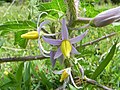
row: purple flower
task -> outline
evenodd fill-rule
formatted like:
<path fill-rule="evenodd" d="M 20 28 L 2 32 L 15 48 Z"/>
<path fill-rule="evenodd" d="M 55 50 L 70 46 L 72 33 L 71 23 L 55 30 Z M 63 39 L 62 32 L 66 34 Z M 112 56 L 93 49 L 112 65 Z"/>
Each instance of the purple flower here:
<path fill-rule="evenodd" d="M 74 44 L 83 39 L 86 35 L 88 31 L 86 31 L 80 35 L 74 38 L 69 39 L 68 36 L 68 29 L 66 25 L 65 19 L 63 19 L 62 22 L 62 29 L 61 27 L 62 31 L 61 29 L 62 40 L 60 39 L 56 40 L 56 39 L 47 38 L 44 36 L 43 35 L 43 40 L 48 43 L 52 45 L 60 47 L 57 49 L 57 51 L 54 56 L 54 59 L 59 58 L 63 53 L 64 58 L 69 58 L 70 57 L 70 53 L 75 54 L 79 54 L 79 53 L 72 44 Z"/>
<path fill-rule="evenodd" d="M 114 22 L 115 21 L 119 20 L 120 18 L 120 5 L 119 7 L 113 8 L 105 11 L 97 15 L 93 20 L 93 22 L 91 22 L 91 24 L 92 26 L 101 27 L 108 25 Z"/>

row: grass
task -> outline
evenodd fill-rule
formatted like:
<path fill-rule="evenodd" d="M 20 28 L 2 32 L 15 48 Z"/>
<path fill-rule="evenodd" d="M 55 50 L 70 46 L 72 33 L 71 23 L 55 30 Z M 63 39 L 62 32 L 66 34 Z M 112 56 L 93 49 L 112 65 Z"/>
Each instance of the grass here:
<path fill-rule="evenodd" d="M 110 38 L 108 38 L 92 45 L 88 46 L 84 50 L 80 50 L 81 53 L 83 54 L 84 60 L 83 60 L 79 63 L 84 67 L 86 76 L 90 77 L 91 75 L 94 71 L 101 61 L 100 60 L 101 55 L 102 55 L 106 52 L 108 52 L 109 48 L 112 46 L 115 39 L 119 37 L 119 35 L 117 35 Z M 52 70 L 57 69 L 61 69 L 62 67 L 58 62 L 54 69 L 51 66 L 50 60 L 48 59 L 49 60 L 39 61 L 31 61 L 31 64 L 33 68 L 31 68 L 31 86 L 32 90 L 36 90 L 34 89 L 40 86 L 41 90 L 46 87 L 45 86 L 43 82 L 41 82 L 42 80 L 41 76 L 40 71 L 43 71 L 47 78 L 53 85 L 54 88 L 56 88 L 61 85 L 63 84 L 59 82 L 59 76 L 52 73 Z M 5 35 L 0 37 L 0 40 L 2 40 L 4 41 L 3 45 L 0 49 L 0 58 L 7 57 L 23 56 L 32 55 L 40 55 L 37 43 L 37 40 L 33 41 L 30 41 L 26 49 L 21 49 L 18 45 L 14 45 L 14 33 L 12 32 L 7 32 L 9 33 L 5 33 Z M 120 49 L 119 47 L 115 54 L 113 59 L 112 60 L 102 73 L 100 75 L 97 79 L 96 81 L 102 84 L 115 89 L 116 90 L 120 90 L 119 87 L 120 89 L 119 83 L 120 85 L 120 74 L 119 70 L 120 66 Z M 9 4 L 5 4 L 2 6 L 0 6 L 0 24 L 7 21 L 20 20 L 28 20 L 29 12 L 28 6 L 19 6 L 13 5 L 9 11 L 7 12 L 5 16 L 3 16 L 8 7 Z M 116 27 L 116 28 L 111 25 L 109 25 L 107 26 L 102 28 L 98 28 L 90 27 L 89 30 L 89 35 L 81 42 L 83 43 L 88 42 L 101 37 L 104 35 L 109 34 L 113 32 L 119 32 L 119 27 Z M 11 73 L 15 74 L 20 63 L 20 62 L 11 63 L 7 62 L 9 63 L 4 63 L 0 64 L 0 70 L 1 70 L 0 74 L 0 78 L 1 80 L 0 83 L 2 83 L 1 81 L 4 80 L 5 80 L 4 72 L 7 71 L 11 72 Z M 112 6 L 106 7 L 105 5 L 103 6 L 97 6 L 93 7 L 98 11 L 96 12 L 95 13 L 92 9 L 87 12 L 86 11 L 86 15 L 89 17 L 92 17 L 99 12 L 103 11 L 103 10 L 116 6 Z M 95 90 L 99 90 L 94 86 Z M 80 33 L 78 32 L 76 31 L 76 33 Z M 92 12 L 92 14 L 89 13 Z M 101 11 L 98 10 L 100 9 Z M 88 89 L 89 90 L 89 86 Z"/>

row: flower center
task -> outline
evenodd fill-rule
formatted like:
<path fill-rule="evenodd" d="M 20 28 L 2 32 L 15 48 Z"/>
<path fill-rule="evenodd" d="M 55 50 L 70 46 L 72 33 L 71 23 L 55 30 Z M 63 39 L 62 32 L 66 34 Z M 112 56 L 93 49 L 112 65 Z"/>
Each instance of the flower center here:
<path fill-rule="evenodd" d="M 65 69 L 62 73 L 60 81 L 61 82 L 66 79 L 69 75 Z"/>
<path fill-rule="evenodd" d="M 63 40 L 60 47 L 62 53 L 65 57 L 69 58 L 70 57 L 70 53 L 72 49 L 71 44 L 68 40 Z"/>

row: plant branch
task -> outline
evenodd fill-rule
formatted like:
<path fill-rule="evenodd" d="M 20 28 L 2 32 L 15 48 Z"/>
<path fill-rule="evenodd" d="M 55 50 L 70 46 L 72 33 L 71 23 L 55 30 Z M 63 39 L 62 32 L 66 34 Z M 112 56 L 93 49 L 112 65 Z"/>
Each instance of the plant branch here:
<path fill-rule="evenodd" d="M 74 22 L 76 23 L 80 23 L 78 24 L 83 23 L 88 23 L 94 18 L 88 18 L 84 17 L 86 18 L 82 17 L 78 17 L 76 21 Z"/>
<path fill-rule="evenodd" d="M 23 57 L 16 57 L 4 58 L 0 58 L 0 63 L 7 62 L 14 62 L 23 61 L 27 61 L 38 60 L 42 60 L 47 58 L 49 57 L 39 56 L 27 56 Z"/>
<path fill-rule="evenodd" d="M 85 81 L 90 84 L 95 85 L 100 88 L 104 89 L 105 90 L 114 90 L 112 89 L 100 84 L 94 80 L 90 79 L 86 77 L 85 77 L 84 81 Z"/>
<path fill-rule="evenodd" d="M 114 32 L 113 33 L 103 36 L 102 37 L 92 41 L 86 43 L 81 46 L 85 46 L 92 45 L 97 42 L 98 42 L 107 38 L 109 38 L 117 34 Z"/>
<path fill-rule="evenodd" d="M 39 60 L 47 59 L 46 58 L 48 57 L 40 56 L 28 56 L 24 57 L 16 57 L 4 58 L 0 58 L 0 63 L 7 62 L 12 62 L 25 61 Z M 81 45 L 85 47 L 86 46 L 91 45 L 105 39 L 113 36 L 117 34 L 114 32 L 112 33 L 105 36 L 102 36 L 102 37 L 92 41 L 88 42 L 84 44 Z M 79 47 L 80 46 L 76 47 L 79 48 Z"/>

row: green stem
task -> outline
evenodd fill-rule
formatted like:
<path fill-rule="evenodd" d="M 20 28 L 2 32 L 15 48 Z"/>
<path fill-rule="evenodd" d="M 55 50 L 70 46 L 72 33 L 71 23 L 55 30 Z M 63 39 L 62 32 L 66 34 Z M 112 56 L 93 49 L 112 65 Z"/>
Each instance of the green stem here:
<path fill-rule="evenodd" d="M 75 67 L 78 72 L 78 76 L 82 77 L 80 76 L 82 76 L 80 71 L 79 68 L 79 63 L 75 64 L 75 59 L 72 58 L 71 60 Z"/>
<path fill-rule="evenodd" d="M 64 62 L 65 68 L 71 67 L 72 66 L 69 59 L 65 59 Z"/>

